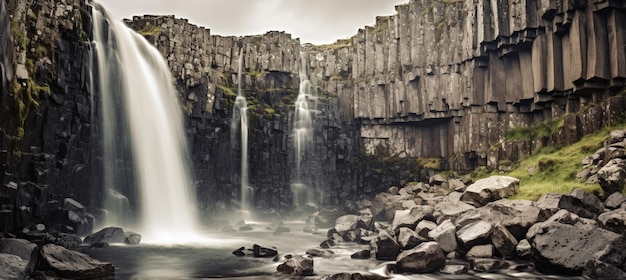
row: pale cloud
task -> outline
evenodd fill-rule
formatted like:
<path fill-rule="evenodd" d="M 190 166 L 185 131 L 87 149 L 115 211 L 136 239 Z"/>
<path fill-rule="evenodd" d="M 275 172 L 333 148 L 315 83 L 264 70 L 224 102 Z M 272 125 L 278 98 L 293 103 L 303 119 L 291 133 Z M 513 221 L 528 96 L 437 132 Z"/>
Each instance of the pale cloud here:
<path fill-rule="evenodd" d="M 180 18 L 186 18 L 191 23 L 211 29 L 212 34 L 229 35 L 237 36 L 262 34 L 268 31 L 284 31 L 291 34 L 295 38 L 301 38 L 301 43 L 310 42 L 317 44 L 332 43 L 337 39 L 346 38 L 356 34 L 357 30 L 367 25 L 373 25 L 377 15 L 390 15 L 395 13 L 394 6 L 409 0 L 258 0 L 99 0 L 101 4 L 110 11 L 112 15 L 120 19 L 144 14 L 163 15 L 174 15 Z"/>

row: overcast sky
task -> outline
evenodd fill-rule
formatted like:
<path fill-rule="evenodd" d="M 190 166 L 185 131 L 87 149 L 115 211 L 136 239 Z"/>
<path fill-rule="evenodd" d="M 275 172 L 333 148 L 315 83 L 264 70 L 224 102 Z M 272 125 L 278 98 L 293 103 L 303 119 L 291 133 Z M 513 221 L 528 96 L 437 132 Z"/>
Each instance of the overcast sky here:
<path fill-rule="evenodd" d="M 293 38 L 300 38 L 301 43 L 325 44 L 334 42 L 338 39 L 348 38 L 357 33 L 358 29 L 375 23 L 375 17 L 395 14 L 394 5 L 406 3 L 410 0 L 98 0 L 115 17 L 120 19 L 131 18 L 135 15 L 174 15 L 179 18 L 186 18 L 191 23 L 209 28 L 212 34 L 241 36 L 263 34 L 268 31 L 284 31 L 291 34 Z"/>

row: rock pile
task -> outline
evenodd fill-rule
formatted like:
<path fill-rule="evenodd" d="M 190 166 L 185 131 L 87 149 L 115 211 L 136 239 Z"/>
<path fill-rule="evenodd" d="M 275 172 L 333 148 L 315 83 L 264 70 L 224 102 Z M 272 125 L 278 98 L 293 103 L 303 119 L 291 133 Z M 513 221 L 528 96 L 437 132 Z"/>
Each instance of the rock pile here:
<path fill-rule="evenodd" d="M 606 141 L 604 147 L 600 148 L 593 154 L 583 159 L 582 163 L 584 168 L 577 174 L 577 178 L 582 179 L 586 179 L 588 183 L 599 183 L 605 193 L 610 194 L 616 192 L 623 192 L 626 181 L 626 130 L 613 130 Z"/>
<path fill-rule="evenodd" d="M 626 198 L 620 193 L 614 193 L 604 201 L 582 190 L 576 190 L 569 194 L 546 194 L 537 201 L 506 199 L 517 192 L 519 180 L 505 176 L 493 176 L 474 183 L 467 187 L 460 181 L 445 180 L 434 185 L 421 183 L 409 185 L 401 189 L 393 188 L 387 192 L 379 194 L 371 201 L 362 201 L 358 205 L 366 205 L 359 215 L 351 214 L 338 217 L 333 228 L 328 230 L 328 239 L 321 244 L 330 247 L 339 242 L 357 242 L 370 245 L 370 251 L 355 254 L 355 258 L 368 258 L 370 254 L 379 260 L 396 261 L 391 270 L 400 273 L 419 273 L 436 272 L 456 274 L 472 270 L 476 272 L 493 272 L 508 268 L 511 264 L 506 260 L 530 259 L 540 271 L 568 275 L 583 275 L 597 277 L 626 277 L 626 238 L 624 234 L 626 221 Z"/>

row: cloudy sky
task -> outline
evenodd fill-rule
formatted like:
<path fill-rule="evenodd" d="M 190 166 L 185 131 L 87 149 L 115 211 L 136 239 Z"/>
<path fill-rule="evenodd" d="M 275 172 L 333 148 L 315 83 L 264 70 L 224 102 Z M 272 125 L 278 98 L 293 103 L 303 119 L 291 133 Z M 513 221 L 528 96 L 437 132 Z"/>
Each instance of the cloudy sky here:
<path fill-rule="evenodd" d="M 135 15 L 151 14 L 156 15 L 175 15 L 180 18 L 186 18 L 191 23 L 209 28 L 212 34 L 227 35 L 251 35 L 262 34 L 271 30 L 284 31 L 291 34 L 293 38 L 300 38 L 301 43 L 308 43 L 320 44 L 333 43 L 337 39 L 348 38 L 355 34 L 359 28 L 374 24 L 376 15 L 390 15 L 395 14 L 394 5 L 405 3 L 410 0 L 98 0 L 101 4 L 107 8 L 112 15 L 120 19 L 131 18 Z"/>

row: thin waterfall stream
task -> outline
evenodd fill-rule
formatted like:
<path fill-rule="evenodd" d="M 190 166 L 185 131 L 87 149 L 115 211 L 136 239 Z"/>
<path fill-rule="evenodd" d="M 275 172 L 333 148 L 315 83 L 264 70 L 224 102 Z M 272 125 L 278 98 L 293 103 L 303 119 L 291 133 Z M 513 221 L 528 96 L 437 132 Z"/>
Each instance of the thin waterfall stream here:
<path fill-rule="evenodd" d="M 240 209 L 243 211 L 249 211 L 251 202 L 248 172 L 248 127 L 247 102 L 242 89 L 243 50 L 242 47 L 239 52 L 239 56 L 237 80 L 238 88 L 237 95 L 233 109 L 233 114 L 231 120 L 231 141 L 234 150 L 235 143 L 237 143 L 237 135 L 240 135 L 239 139 L 241 151 L 240 176 Z"/>

